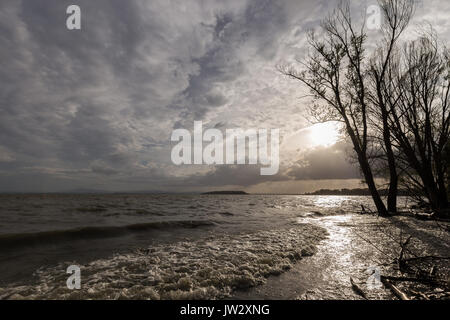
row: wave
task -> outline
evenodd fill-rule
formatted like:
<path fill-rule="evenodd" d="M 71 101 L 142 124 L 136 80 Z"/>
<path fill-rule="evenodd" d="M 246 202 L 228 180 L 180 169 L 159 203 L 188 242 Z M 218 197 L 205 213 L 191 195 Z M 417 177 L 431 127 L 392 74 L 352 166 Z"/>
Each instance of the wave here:
<path fill-rule="evenodd" d="M 234 216 L 234 214 L 228 211 L 222 211 L 224 212 L 219 212 L 220 215 L 227 216 Z"/>
<path fill-rule="evenodd" d="M 108 209 L 106 207 L 102 206 L 96 206 L 92 207 L 80 207 L 75 209 L 76 211 L 86 213 L 91 213 L 106 212 Z"/>
<path fill-rule="evenodd" d="M 201 220 L 180 220 L 176 221 L 161 221 L 126 225 L 120 226 L 95 226 L 61 230 L 57 230 L 29 233 L 17 233 L 0 235 L 0 248 L 6 248 L 29 245 L 32 244 L 40 244 L 49 243 L 57 241 L 67 241 L 81 239 L 116 237 L 135 232 L 141 232 L 156 229 L 187 228 L 193 228 L 216 225 L 213 221 Z"/>
<path fill-rule="evenodd" d="M 289 228 L 234 235 L 223 235 L 204 238 L 192 241 L 182 241 L 171 244 L 162 244 L 140 249 L 129 253 L 115 254 L 109 258 L 95 260 L 80 266 L 82 274 L 81 290 L 70 290 L 65 287 L 67 265 L 77 262 L 65 262 L 52 267 L 44 267 L 35 272 L 37 282 L 32 285 L 12 284 L 0 289 L 0 299 L 153 299 L 217 299 L 229 297 L 234 290 L 243 290 L 264 283 L 266 278 L 272 275 L 278 275 L 288 270 L 301 258 L 315 253 L 317 244 L 326 237 L 326 230 L 310 224 L 304 224 Z"/>

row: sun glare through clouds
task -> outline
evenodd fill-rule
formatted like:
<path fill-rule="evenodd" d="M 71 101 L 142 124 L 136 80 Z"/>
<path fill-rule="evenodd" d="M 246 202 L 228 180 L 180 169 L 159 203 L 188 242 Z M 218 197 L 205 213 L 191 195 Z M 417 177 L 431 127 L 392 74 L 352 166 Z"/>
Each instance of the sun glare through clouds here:
<path fill-rule="evenodd" d="M 339 127 L 338 123 L 334 122 L 328 122 L 324 123 L 315 124 L 308 128 L 309 135 L 309 139 L 312 147 L 325 146 L 330 146 L 336 143 L 339 139 Z"/>

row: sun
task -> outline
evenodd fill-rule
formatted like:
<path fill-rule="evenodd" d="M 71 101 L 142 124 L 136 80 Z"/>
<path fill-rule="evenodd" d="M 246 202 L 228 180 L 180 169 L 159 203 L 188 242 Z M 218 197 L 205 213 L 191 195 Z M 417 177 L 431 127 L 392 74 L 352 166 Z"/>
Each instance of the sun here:
<path fill-rule="evenodd" d="M 307 129 L 309 133 L 309 139 L 312 147 L 325 146 L 323 147 L 334 145 L 339 139 L 339 122 L 330 121 L 330 122 L 321 123 L 313 125 Z"/>
<path fill-rule="evenodd" d="M 342 137 L 340 132 L 342 127 L 342 123 L 331 121 L 330 122 L 320 123 L 306 127 L 287 135 L 282 144 L 281 148 L 286 152 L 294 152 L 296 153 L 302 150 L 306 150 L 319 147 L 330 147 L 339 141 Z"/>

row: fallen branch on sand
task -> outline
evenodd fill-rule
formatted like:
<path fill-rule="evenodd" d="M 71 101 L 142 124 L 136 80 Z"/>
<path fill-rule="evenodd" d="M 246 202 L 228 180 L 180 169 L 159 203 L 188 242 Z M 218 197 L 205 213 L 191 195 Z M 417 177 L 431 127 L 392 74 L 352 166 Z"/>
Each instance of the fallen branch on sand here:
<path fill-rule="evenodd" d="M 450 258 L 450 257 L 437 256 L 433 255 L 426 255 L 428 256 L 411 257 L 412 258 L 403 259 L 403 261 L 412 261 L 416 260 L 431 259 L 438 259 L 449 260 Z"/>
<path fill-rule="evenodd" d="M 395 281 L 417 282 L 420 283 L 436 285 L 442 285 L 443 283 L 438 281 L 434 279 L 421 278 L 413 277 L 406 277 L 402 276 L 398 277 L 394 276 L 381 276 L 388 280 Z"/>
<path fill-rule="evenodd" d="M 421 292 L 419 292 L 412 290 L 411 291 L 414 295 L 422 297 L 425 300 L 430 300 L 430 298 L 423 293 Z"/>
<path fill-rule="evenodd" d="M 386 287 L 390 289 L 395 296 L 401 300 L 410 300 L 408 296 L 394 285 L 385 277 L 381 276 L 381 281 L 385 286 Z"/>
<path fill-rule="evenodd" d="M 350 276 L 350 280 L 352 287 L 353 291 L 364 298 L 364 299 L 368 300 L 367 296 L 366 295 L 362 289 L 355 283 L 351 277 Z"/>
<path fill-rule="evenodd" d="M 407 247 L 412 237 L 411 234 L 406 240 L 405 242 L 400 242 L 401 251 L 400 251 L 398 260 L 398 265 L 400 269 L 401 270 L 403 270 L 405 268 L 404 261 L 404 254 L 405 250 Z"/>
<path fill-rule="evenodd" d="M 358 213 L 363 214 L 373 214 L 371 215 L 375 214 L 372 210 L 368 209 L 365 208 L 363 204 L 360 204 L 361 208 L 361 211 Z"/>

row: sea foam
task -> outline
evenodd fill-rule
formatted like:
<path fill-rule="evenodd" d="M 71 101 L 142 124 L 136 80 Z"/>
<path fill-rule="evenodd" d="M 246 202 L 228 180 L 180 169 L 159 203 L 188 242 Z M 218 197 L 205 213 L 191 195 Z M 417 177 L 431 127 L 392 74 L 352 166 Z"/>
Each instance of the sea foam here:
<path fill-rule="evenodd" d="M 13 284 L 0 289 L 0 299 L 179 299 L 218 299 L 228 297 L 235 289 L 244 289 L 264 283 L 266 278 L 271 275 L 277 275 L 290 269 L 296 261 L 315 252 L 317 243 L 326 237 L 326 230 L 309 224 L 301 224 L 281 229 L 251 233 L 210 237 L 194 241 L 182 241 L 172 244 L 157 245 L 126 254 L 117 254 L 107 259 L 100 259 L 81 266 L 81 290 L 69 290 L 66 286 L 66 280 L 69 275 L 65 273 L 67 267 L 75 262 L 62 263 L 53 267 L 42 268 L 35 272 L 36 281 L 34 285 L 26 285 Z"/>

